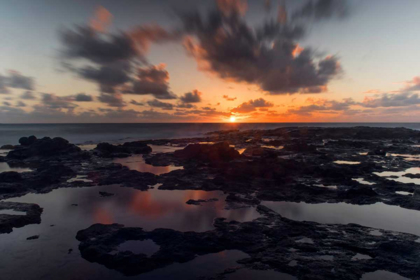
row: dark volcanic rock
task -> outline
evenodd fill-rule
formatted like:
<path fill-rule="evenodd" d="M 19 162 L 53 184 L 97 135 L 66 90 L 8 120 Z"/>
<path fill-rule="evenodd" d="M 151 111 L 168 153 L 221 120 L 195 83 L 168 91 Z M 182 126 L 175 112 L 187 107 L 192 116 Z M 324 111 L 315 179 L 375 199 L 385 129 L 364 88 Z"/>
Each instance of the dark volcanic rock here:
<path fill-rule="evenodd" d="M 103 192 L 99 192 L 100 196 L 103 197 L 108 197 L 116 195 L 113 193 Z"/>
<path fill-rule="evenodd" d="M 212 202 L 218 201 L 218 199 L 216 198 L 213 198 L 205 200 L 201 199 L 195 200 L 191 199 L 186 202 L 186 204 L 193 205 L 201 205 L 201 203 Z"/>
<path fill-rule="evenodd" d="M 25 137 L 21 137 L 19 140 L 20 145 L 25 146 L 29 146 L 33 144 L 37 139 L 36 137 L 32 135 L 33 136 Z"/>
<path fill-rule="evenodd" d="M 26 215 L 18 215 L 0 214 L 0 233 L 9 233 L 13 231 L 13 228 L 19 228 L 29 224 L 38 224 L 41 222 L 41 218 L 42 208 L 35 204 L 20 203 L 14 202 L 0 202 L 0 210 L 13 210 L 21 212 L 26 212 Z"/>
<path fill-rule="evenodd" d="M 405 174 L 402 176 L 414 179 L 419 179 L 420 178 L 420 174 Z"/>
<path fill-rule="evenodd" d="M 8 153 L 7 158 L 12 159 L 16 159 L 21 160 L 33 157 L 57 157 L 71 154 L 80 153 L 81 149 L 75 145 L 71 144 L 66 140 L 62 138 L 58 137 L 52 139 L 48 137 L 45 137 L 41 139 L 34 139 L 30 137 L 26 139 L 30 138 L 33 140 L 24 140 L 21 142 L 26 144 L 21 146 Z"/>
<path fill-rule="evenodd" d="M 0 150 L 12 150 L 16 147 L 13 145 L 4 145 L 0 147 Z"/>
<path fill-rule="evenodd" d="M 147 154 L 152 151 L 151 147 L 144 143 L 140 141 L 136 142 L 128 142 L 123 145 L 114 145 L 107 143 L 102 143 L 98 144 L 96 148 L 94 149 L 98 156 L 106 158 L 121 158 L 130 156 L 132 154 Z"/>
<path fill-rule="evenodd" d="M 229 143 L 225 142 L 221 142 L 214 144 L 191 144 L 184 148 L 185 149 L 175 151 L 174 154 L 175 157 L 185 159 L 192 159 L 197 160 L 214 162 L 221 161 L 230 161 L 239 158 L 240 156 L 239 152 L 234 149 L 235 148 L 230 147 Z"/>
<path fill-rule="evenodd" d="M 284 218 L 263 206 L 258 206 L 258 210 L 264 217 L 246 223 L 228 222 L 221 218 L 215 220 L 215 230 L 204 232 L 181 232 L 169 229 L 156 229 L 152 231 L 145 231 L 140 228 L 127 228 L 119 224 L 107 225 L 96 224 L 78 232 L 76 237 L 80 242 L 79 247 L 82 257 L 89 261 L 99 263 L 128 275 L 136 275 L 164 267 L 176 262 L 187 262 L 198 256 L 228 250 L 241 250 L 250 257 L 237 262 L 247 267 L 261 269 L 272 269 L 294 275 L 301 279 L 343 279 L 358 280 L 364 273 L 380 270 L 387 270 L 412 279 L 418 279 L 420 243 L 416 243 L 418 236 L 381 230 L 382 236 L 376 236 L 369 234 L 373 229 L 353 224 L 343 225 L 324 225 L 311 222 L 296 222 Z M 112 253 L 118 245 L 128 240 L 147 240 L 148 238 L 160 246 L 159 251 L 150 256 L 128 252 Z M 364 260 L 351 260 L 357 254 L 369 255 L 372 259 Z M 296 266 L 289 266 L 290 261 L 296 261 Z M 327 260 L 322 257 L 327 255 L 333 259 Z"/>
<path fill-rule="evenodd" d="M 17 182 L 22 181 L 22 177 L 20 173 L 16 172 L 2 172 L 4 173 L 0 173 L 0 183 L 13 183 Z"/>
<path fill-rule="evenodd" d="M 35 236 L 31 236 L 25 239 L 29 240 L 32 240 L 39 239 L 40 236 L 38 235 L 33 235 Z"/>

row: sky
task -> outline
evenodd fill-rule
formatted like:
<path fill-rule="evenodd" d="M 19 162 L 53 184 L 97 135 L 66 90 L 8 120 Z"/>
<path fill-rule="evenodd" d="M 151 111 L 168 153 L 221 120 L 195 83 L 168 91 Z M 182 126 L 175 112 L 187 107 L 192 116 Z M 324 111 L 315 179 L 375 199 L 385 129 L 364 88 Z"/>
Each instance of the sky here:
<path fill-rule="evenodd" d="M 420 24 L 420 1 L 414 0 L 190 0 L 62 0 L 8 0 L 0 2 L 0 123 L 69 123 L 186 122 L 419 122 L 420 60 L 418 28 Z"/>

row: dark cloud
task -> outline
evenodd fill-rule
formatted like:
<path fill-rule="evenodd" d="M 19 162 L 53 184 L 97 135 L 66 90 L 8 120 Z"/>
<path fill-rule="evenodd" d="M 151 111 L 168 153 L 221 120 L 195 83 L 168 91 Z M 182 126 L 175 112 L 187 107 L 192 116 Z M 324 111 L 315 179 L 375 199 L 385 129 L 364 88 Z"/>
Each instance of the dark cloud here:
<path fill-rule="evenodd" d="M 180 100 L 184 103 L 197 103 L 201 102 L 201 97 L 202 93 L 197 90 L 193 90 L 192 92 L 185 93 L 184 95 L 180 97 Z"/>
<path fill-rule="evenodd" d="M 70 98 L 66 97 L 62 97 L 54 94 L 44 93 L 42 94 L 41 103 L 42 105 L 51 109 L 67 109 L 72 110 L 78 106 L 72 103 Z"/>
<path fill-rule="evenodd" d="M 191 13 L 181 16 L 185 31 L 189 36 L 184 40 L 184 45 L 190 55 L 196 58 L 201 68 L 216 74 L 224 79 L 258 85 L 261 89 L 272 94 L 282 94 L 302 92 L 318 92 L 325 89 L 330 80 L 337 76 L 341 69 L 336 56 L 330 56 L 323 59 L 316 59 L 314 53 L 310 48 L 302 49 L 295 41 L 303 36 L 305 30 L 302 26 L 270 20 L 260 28 L 252 28 L 242 19 L 240 10 L 227 14 L 220 10 L 213 10 L 208 13 L 207 17 L 202 17 L 200 13 Z"/>
<path fill-rule="evenodd" d="M 402 90 L 407 91 L 420 91 L 420 77 L 414 77 L 412 81 L 408 81 L 407 84 L 407 86 Z"/>
<path fill-rule="evenodd" d="M 227 100 L 228 101 L 233 101 L 237 99 L 237 97 L 230 97 L 227 95 L 223 95 L 223 98 Z"/>
<path fill-rule="evenodd" d="M 275 105 L 272 103 L 267 101 L 262 98 L 258 98 L 260 99 L 250 100 L 249 101 L 243 103 L 237 107 L 233 109 L 232 108 L 232 112 L 237 113 L 248 113 L 254 111 L 258 108 L 272 107 Z"/>
<path fill-rule="evenodd" d="M 36 96 L 32 93 L 34 92 L 29 91 L 25 91 L 20 97 L 21 99 L 28 100 L 35 100 L 36 98 Z"/>
<path fill-rule="evenodd" d="M 190 103 L 179 103 L 175 106 L 178 108 L 183 108 L 188 109 L 195 108 L 196 106 Z"/>
<path fill-rule="evenodd" d="M 138 106 L 144 106 L 145 104 L 140 102 L 134 101 L 136 100 L 131 100 L 130 103 L 131 104 Z"/>
<path fill-rule="evenodd" d="M 89 95 L 82 93 L 78 93 L 80 94 L 76 94 L 75 99 L 76 102 L 89 102 L 93 101 L 93 97 L 90 95 Z"/>
<path fill-rule="evenodd" d="M 341 101 L 321 99 L 308 99 L 307 102 L 312 103 L 309 105 L 301 106 L 297 108 L 293 108 L 288 110 L 286 114 L 287 115 L 293 114 L 298 115 L 309 116 L 313 113 L 340 113 L 338 112 L 350 113 L 351 111 L 350 107 L 357 104 L 352 98 L 348 98 Z"/>
<path fill-rule="evenodd" d="M 137 79 L 133 81 L 132 87 L 124 91 L 124 93 L 143 95 L 151 94 L 158 99 L 175 99 L 176 97 L 173 93 L 169 91 L 169 74 L 166 69 L 164 65 L 159 65 L 157 66 L 151 66 L 142 68 L 138 68 Z"/>
<path fill-rule="evenodd" d="M 160 108 L 164 110 L 172 110 L 174 106 L 173 105 L 173 104 L 165 102 L 162 102 L 156 99 L 150 101 L 148 101 L 147 104 L 152 107 L 155 107 Z"/>
<path fill-rule="evenodd" d="M 101 93 L 98 98 L 99 101 L 106 104 L 111 107 L 121 107 L 119 108 L 126 106 L 126 104 L 122 97 L 122 95 L 118 93 Z"/>
<path fill-rule="evenodd" d="M 372 97 L 366 97 L 361 104 L 362 106 L 370 108 L 385 107 L 399 107 L 410 106 L 420 104 L 420 98 L 418 94 L 408 93 L 399 93 L 393 94 L 386 93 L 379 95 L 375 95 Z"/>
<path fill-rule="evenodd" d="M 349 11 L 347 0 L 309 0 L 305 5 L 298 10 L 293 13 L 292 17 L 293 19 L 304 18 L 308 18 L 318 20 L 334 18 L 334 17 L 339 18 L 343 18 L 348 15 Z"/>
<path fill-rule="evenodd" d="M 9 71 L 9 76 L 7 79 L 7 86 L 13 88 L 23 89 L 30 90 L 34 90 L 35 88 L 34 83 L 34 79 L 31 77 L 25 76 L 16 71 Z"/>
<path fill-rule="evenodd" d="M 18 101 L 16 105 L 16 107 L 26 107 L 26 104 L 24 102 L 20 101 Z"/>
<path fill-rule="evenodd" d="M 96 67 L 90 66 L 86 66 L 76 70 L 76 73 L 81 77 L 87 80 L 93 81 L 98 83 L 101 92 L 110 93 L 115 93 L 115 87 L 122 85 L 131 80 L 131 67 L 130 63 L 126 62 L 120 62 L 102 66 Z"/>
<path fill-rule="evenodd" d="M 7 87 L 7 77 L 0 75 L 0 94 L 8 94 L 9 92 L 8 88 Z"/>
<path fill-rule="evenodd" d="M 0 75 L 0 94 L 6 94 L 10 92 L 8 88 L 25 89 L 30 90 L 34 90 L 35 88 L 35 82 L 33 78 L 31 77 L 25 76 L 20 73 L 19 72 L 14 70 L 10 70 L 9 72 L 8 70 L 8 76 L 6 76 Z"/>
<path fill-rule="evenodd" d="M 121 33 L 114 35 L 101 36 L 92 28 L 84 26 L 79 26 L 74 29 L 64 29 L 60 31 L 60 39 L 63 47 L 62 52 L 62 57 L 69 59 L 82 59 L 102 65 L 112 64 L 117 62 L 126 61 L 138 57 L 139 55 L 134 42 L 129 35 L 125 33 Z"/>

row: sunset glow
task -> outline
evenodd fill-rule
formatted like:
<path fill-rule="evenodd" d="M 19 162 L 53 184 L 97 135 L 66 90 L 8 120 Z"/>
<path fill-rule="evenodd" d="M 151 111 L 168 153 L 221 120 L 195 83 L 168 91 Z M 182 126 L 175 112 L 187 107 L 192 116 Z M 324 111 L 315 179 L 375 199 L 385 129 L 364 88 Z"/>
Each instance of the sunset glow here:
<path fill-rule="evenodd" d="M 262 1 L 228 0 L 185 1 L 185 5 L 158 1 L 136 1 L 132 4 L 122 4 L 117 1 L 84 1 L 78 6 L 69 6 L 68 1 L 54 3 L 49 9 L 39 9 L 36 16 L 28 16 L 21 7 L 13 1 L 2 3 L 0 33 L 6 40 L 2 46 L 2 68 L 0 74 L 0 123 L 70 123 L 203 122 L 349 122 L 417 121 L 420 117 L 418 92 L 420 87 L 415 56 L 418 40 L 413 35 L 420 21 L 414 11 L 420 9 L 420 2 L 409 1 L 412 8 L 402 5 L 372 1 L 328 1 L 318 6 L 304 5 L 311 0 Z M 382 17 L 380 26 L 372 16 L 378 7 L 393 15 L 407 15 L 394 20 L 390 17 Z M 367 50 L 365 45 L 367 32 L 381 38 L 382 43 Z M 388 39 L 387 30 L 406 30 L 399 33 L 399 41 Z M 370 27 L 365 33 L 360 32 L 358 24 Z M 9 17 L 25 19 L 11 25 Z M 39 32 L 27 32 L 23 26 L 30 26 Z M 194 21 L 190 20 L 195 11 L 202 11 Z M 36 47 L 27 49 L 21 47 L 31 45 L 34 41 L 38 42 Z M 213 16 L 219 17 L 218 21 L 211 21 Z M 34 2 L 24 0 L 30 7 Z M 375 55 L 380 47 L 381 57 Z M 168 16 L 169 10 L 178 12 Z M 291 30 L 285 35 L 283 29 Z"/>

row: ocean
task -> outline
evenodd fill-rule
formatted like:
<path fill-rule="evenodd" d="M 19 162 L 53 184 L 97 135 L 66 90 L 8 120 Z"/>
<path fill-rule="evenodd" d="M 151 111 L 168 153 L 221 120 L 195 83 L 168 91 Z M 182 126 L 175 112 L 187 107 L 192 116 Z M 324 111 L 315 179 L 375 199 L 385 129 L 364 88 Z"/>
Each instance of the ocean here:
<path fill-rule="evenodd" d="M 241 130 L 258 129 L 272 129 L 282 127 L 349 127 L 360 126 L 383 127 L 404 127 L 417 130 L 420 130 L 420 123 L 141 123 L 119 124 L 112 124 L 0 124 L 0 145 L 11 144 L 18 144 L 19 137 L 34 135 L 39 138 L 47 136 L 50 137 L 62 137 L 75 144 L 93 144 L 101 142 L 105 142 L 118 143 L 137 140 L 175 138 L 198 137 L 212 131 L 237 129 Z"/>

